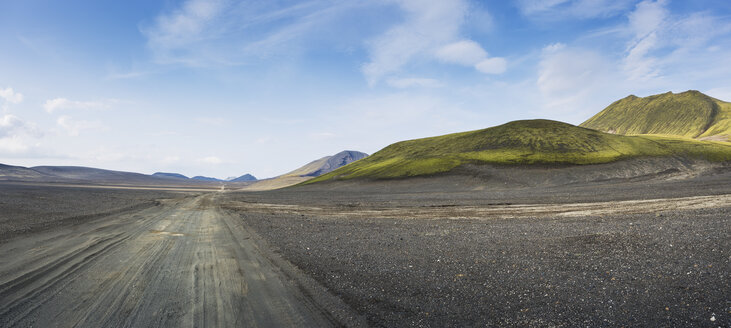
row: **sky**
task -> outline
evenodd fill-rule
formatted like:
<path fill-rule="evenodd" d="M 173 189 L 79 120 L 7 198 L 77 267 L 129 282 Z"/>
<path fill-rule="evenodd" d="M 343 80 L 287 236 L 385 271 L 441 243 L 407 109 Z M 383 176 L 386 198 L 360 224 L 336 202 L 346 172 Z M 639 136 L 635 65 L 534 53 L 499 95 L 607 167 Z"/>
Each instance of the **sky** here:
<path fill-rule="evenodd" d="M 262 179 L 282 174 L 316 159 L 348 149 L 371 153 L 398 141 L 490 127 L 514 120 L 544 118 L 579 124 L 618 99 L 631 95 L 644 96 L 671 91 L 697 90 L 731 102 L 731 2 L 724 0 L 518 0 L 514 1 L 426 0 L 322 0 L 302 1 L 166 0 L 88 1 L 0 0 L 0 163 L 25 166 L 48 165 L 78 165 L 151 174 L 159 171 L 224 178 L 250 173 Z"/>

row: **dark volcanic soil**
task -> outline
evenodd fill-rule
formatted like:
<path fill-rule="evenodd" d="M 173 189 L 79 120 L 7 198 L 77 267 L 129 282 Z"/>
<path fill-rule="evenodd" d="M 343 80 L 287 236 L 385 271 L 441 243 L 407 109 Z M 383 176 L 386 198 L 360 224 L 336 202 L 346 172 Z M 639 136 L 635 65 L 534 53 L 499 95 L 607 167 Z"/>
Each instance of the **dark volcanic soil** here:
<path fill-rule="evenodd" d="M 205 193 L 8 185 L 0 183 L 0 326 L 241 326 L 357 326 L 364 322 L 371 326 L 469 327 L 474 326 L 543 327 L 608 326 L 673 327 L 730 327 L 731 319 L 731 172 L 725 170 L 682 178 L 673 174 L 635 179 L 604 180 L 596 182 L 507 187 L 473 184 L 471 190 L 458 190 L 451 177 L 371 184 L 349 189 L 336 185 L 254 193 L 220 192 Z"/>
<path fill-rule="evenodd" d="M 66 225 L 80 224 L 104 215 L 154 206 L 157 199 L 175 197 L 178 193 L 149 190 L 124 190 L 53 186 L 37 186 L 0 182 L 0 243 L 21 235 Z"/>
<path fill-rule="evenodd" d="M 712 316 L 720 326 L 729 325 L 731 281 L 729 275 L 731 207 L 721 209 L 606 217 L 461 220 L 345 219 L 278 214 L 246 213 L 241 215 L 244 222 L 256 231 L 287 259 L 341 297 L 376 326 L 567 326 L 712 326 Z"/>
<path fill-rule="evenodd" d="M 424 192 L 349 191 L 306 188 L 260 193 L 230 193 L 224 206 L 239 214 L 244 225 L 257 233 L 277 252 L 337 295 L 375 326 L 403 326 L 454 327 L 477 326 L 545 327 L 606 326 L 731 327 L 731 201 L 731 180 L 726 173 L 689 180 L 664 180 L 605 182 L 591 184 L 446 193 Z M 717 202 L 677 208 L 681 201 L 669 200 L 654 208 L 622 211 L 623 202 L 612 202 L 601 205 L 611 213 L 600 216 L 549 214 L 533 217 L 525 213 L 516 218 L 480 217 L 453 219 L 476 208 L 515 207 L 519 213 L 519 204 L 546 204 L 685 197 L 698 195 L 720 195 Z M 404 218 L 394 217 L 393 212 L 404 211 Z M 281 204 L 264 206 L 260 203 Z"/>

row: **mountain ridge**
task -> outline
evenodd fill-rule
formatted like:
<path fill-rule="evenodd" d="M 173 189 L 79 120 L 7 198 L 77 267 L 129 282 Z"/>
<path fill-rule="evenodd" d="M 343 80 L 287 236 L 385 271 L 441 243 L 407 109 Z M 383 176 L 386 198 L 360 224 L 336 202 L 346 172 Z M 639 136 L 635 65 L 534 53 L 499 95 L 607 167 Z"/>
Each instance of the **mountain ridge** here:
<path fill-rule="evenodd" d="M 140 173 L 102 169 L 98 168 L 79 166 L 40 166 L 28 167 L 0 164 L 0 181 L 36 182 L 37 183 L 80 183 L 126 185 L 137 185 L 141 186 L 150 185 L 154 185 L 158 186 L 163 185 L 200 186 L 209 185 L 213 182 L 221 182 L 217 180 L 192 179 L 177 173 L 157 172 L 149 175 Z"/>
<path fill-rule="evenodd" d="M 244 190 L 267 190 L 283 188 L 304 182 L 320 175 L 325 174 L 341 167 L 345 166 L 362 159 L 367 158 L 368 154 L 357 151 L 345 150 L 330 156 L 326 156 L 310 162 L 296 169 L 284 174 L 272 178 L 259 180 L 248 186 L 244 187 Z"/>
<path fill-rule="evenodd" d="M 626 135 L 655 134 L 662 135 L 673 135 L 702 140 L 731 141 L 731 103 L 714 98 L 695 90 L 690 90 L 680 93 L 669 92 L 643 97 L 631 95 L 614 102 L 578 126 L 610 133 Z"/>

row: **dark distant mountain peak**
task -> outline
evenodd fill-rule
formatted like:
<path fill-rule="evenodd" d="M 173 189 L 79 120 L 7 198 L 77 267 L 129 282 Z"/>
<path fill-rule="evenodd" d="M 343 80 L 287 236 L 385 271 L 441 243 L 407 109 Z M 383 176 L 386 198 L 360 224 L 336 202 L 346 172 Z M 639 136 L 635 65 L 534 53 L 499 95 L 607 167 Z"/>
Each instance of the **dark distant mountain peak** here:
<path fill-rule="evenodd" d="M 368 155 L 364 153 L 356 151 L 345 150 L 329 157 L 321 167 L 316 170 L 306 174 L 303 176 L 309 176 L 314 177 L 322 175 L 330 172 L 341 167 L 363 158 L 367 157 Z"/>
<path fill-rule="evenodd" d="M 254 181 L 258 180 L 256 177 L 250 174 L 246 174 L 239 177 L 227 180 L 230 182 L 241 182 Z"/>
<path fill-rule="evenodd" d="M 152 176 L 165 177 L 171 178 L 190 179 L 186 176 L 181 174 L 175 173 L 161 172 L 157 172 L 153 174 L 152 175 Z"/>
<path fill-rule="evenodd" d="M 194 180 L 207 181 L 214 181 L 219 182 L 223 180 L 221 180 L 216 178 L 201 176 L 197 176 L 190 178 Z"/>

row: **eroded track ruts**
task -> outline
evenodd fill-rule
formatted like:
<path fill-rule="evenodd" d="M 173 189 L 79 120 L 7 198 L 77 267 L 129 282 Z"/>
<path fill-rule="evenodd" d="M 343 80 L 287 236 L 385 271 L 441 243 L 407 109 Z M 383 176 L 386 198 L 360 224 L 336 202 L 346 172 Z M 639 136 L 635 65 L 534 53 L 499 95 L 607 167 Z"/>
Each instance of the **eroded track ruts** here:
<path fill-rule="evenodd" d="M 13 240 L 3 245 L 4 250 L 0 256 L 0 326 L 62 326 L 101 327 L 118 326 L 133 327 L 192 326 L 333 326 L 332 319 L 309 300 L 271 262 L 261 255 L 253 241 L 242 230 L 232 231 L 232 217 L 219 209 L 212 200 L 217 194 L 164 201 L 160 206 L 113 215 L 90 223 L 56 231 L 48 231 Z"/>

